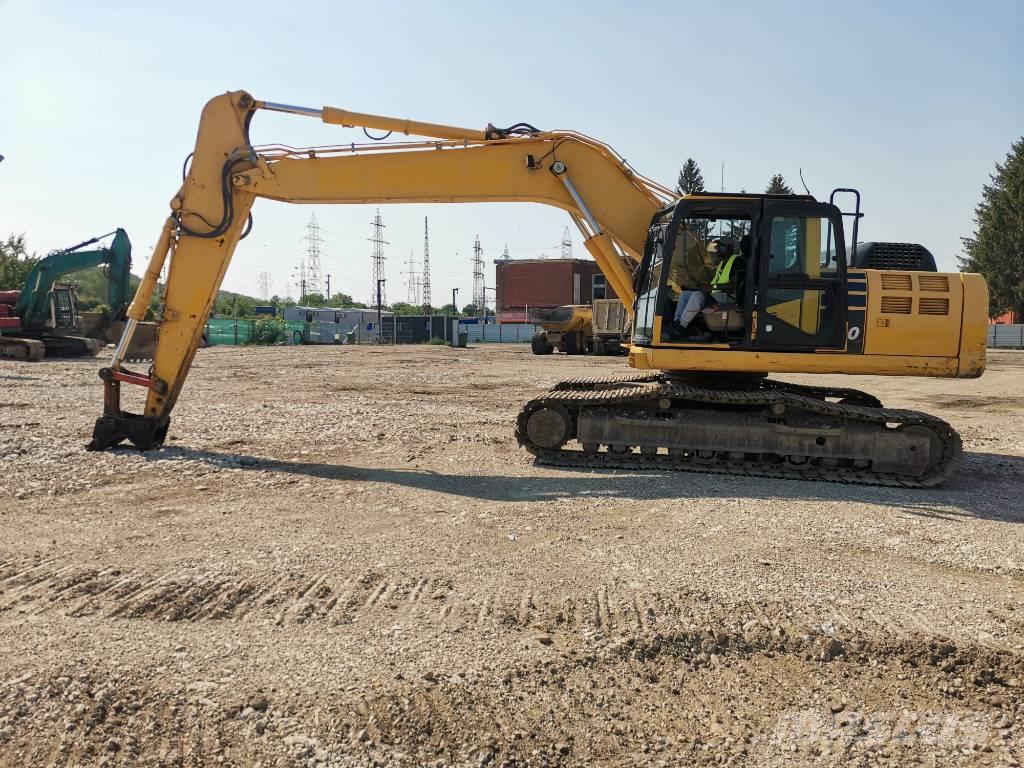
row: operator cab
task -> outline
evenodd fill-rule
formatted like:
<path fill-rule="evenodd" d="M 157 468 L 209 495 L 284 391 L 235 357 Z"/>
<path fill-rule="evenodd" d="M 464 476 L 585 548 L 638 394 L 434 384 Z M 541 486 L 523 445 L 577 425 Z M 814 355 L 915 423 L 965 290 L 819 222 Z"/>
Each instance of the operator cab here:
<path fill-rule="evenodd" d="M 656 215 L 648 234 L 643 261 L 637 275 L 634 344 L 645 346 L 695 346 L 722 349 L 780 348 L 797 349 L 842 348 L 845 337 L 846 271 L 842 215 L 835 205 L 820 203 L 809 196 L 746 195 L 703 193 L 685 198 Z"/>
<path fill-rule="evenodd" d="M 54 329 L 73 329 L 79 326 L 78 312 L 74 290 L 72 286 L 63 284 L 54 284 L 51 290 L 49 306 L 49 317 L 46 323 L 46 327 Z"/>

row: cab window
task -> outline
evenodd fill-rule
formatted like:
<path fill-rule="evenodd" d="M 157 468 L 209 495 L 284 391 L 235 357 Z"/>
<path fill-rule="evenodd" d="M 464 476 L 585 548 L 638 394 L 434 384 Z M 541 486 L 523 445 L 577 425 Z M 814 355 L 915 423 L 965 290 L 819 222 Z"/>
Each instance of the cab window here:
<path fill-rule="evenodd" d="M 769 254 L 767 270 L 769 276 L 793 275 L 827 279 L 836 276 L 838 267 L 832 226 L 828 218 L 788 216 L 782 216 L 771 219 Z"/>

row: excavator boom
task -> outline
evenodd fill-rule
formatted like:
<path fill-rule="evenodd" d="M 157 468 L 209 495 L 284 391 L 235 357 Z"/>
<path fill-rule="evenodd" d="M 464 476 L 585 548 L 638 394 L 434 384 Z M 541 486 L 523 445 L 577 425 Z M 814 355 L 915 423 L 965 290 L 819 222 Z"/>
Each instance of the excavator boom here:
<path fill-rule="evenodd" d="M 633 273 L 642 258 L 647 227 L 654 213 L 674 198 L 671 191 L 639 175 L 608 146 L 574 132 L 543 132 L 523 126 L 479 131 L 349 112 L 334 108 L 310 109 L 254 100 L 248 93 L 240 91 L 213 98 L 204 108 L 188 174 L 171 203 L 171 212 L 129 311 L 125 333 L 110 367 L 101 372 L 107 384 L 107 412 L 98 424 L 93 446 L 100 449 L 127 437 L 141 448 L 160 443 L 200 339 L 204 324 L 257 196 L 294 203 L 539 202 L 567 210 L 584 235 L 584 242 L 619 296 L 631 296 Z M 406 132 L 433 140 L 296 150 L 284 146 L 252 147 L 247 126 L 260 108 L 317 117 L 328 123 Z M 152 375 L 141 377 L 121 371 L 125 350 L 151 299 L 168 254 L 170 261 Z M 144 414 L 129 415 L 112 406 L 120 381 L 143 382 L 149 390 Z"/>

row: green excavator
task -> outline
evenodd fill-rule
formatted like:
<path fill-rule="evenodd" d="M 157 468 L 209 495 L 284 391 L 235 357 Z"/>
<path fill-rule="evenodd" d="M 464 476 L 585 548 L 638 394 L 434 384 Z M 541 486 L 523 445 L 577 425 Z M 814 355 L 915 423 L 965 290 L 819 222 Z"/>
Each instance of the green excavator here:
<path fill-rule="evenodd" d="M 96 355 L 109 342 L 119 338 L 127 306 L 132 293 L 130 281 L 131 243 L 123 228 L 110 233 L 90 239 L 69 248 L 53 252 L 36 262 L 21 290 L 0 291 L 0 357 L 34 361 L 50 356 L 74 357 Z M 107 310 L 86 329 L 73 285 L 57 282 L 67 275 L 97 266 L 104 266 L 107 285 Z M 136 360 L 150 359 L 155 345 L 155 327 L 151 326 L 141 337 L 134 340 L 129 355 Z M 113 238 L 109 245 L 92 250 L 81 250 L 102 240 L 112 234 Z"/>

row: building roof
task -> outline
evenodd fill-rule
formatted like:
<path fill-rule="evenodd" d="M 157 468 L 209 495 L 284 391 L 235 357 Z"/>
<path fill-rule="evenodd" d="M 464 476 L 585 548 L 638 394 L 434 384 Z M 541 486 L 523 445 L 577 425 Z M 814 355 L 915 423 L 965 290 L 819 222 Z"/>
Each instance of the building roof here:
<path fill-rule="evenodd" d="M 493 263 L 497 265 L 510 264 L 522 264 L 541 263 L 545 264 L 552 263 L 575 263 L 596 264 L 595 260 L 588 258 L 580 258 L 564 259 L 560 257 L 552 257 L 550 258 L 514 259 L 495 259 Z"/>

